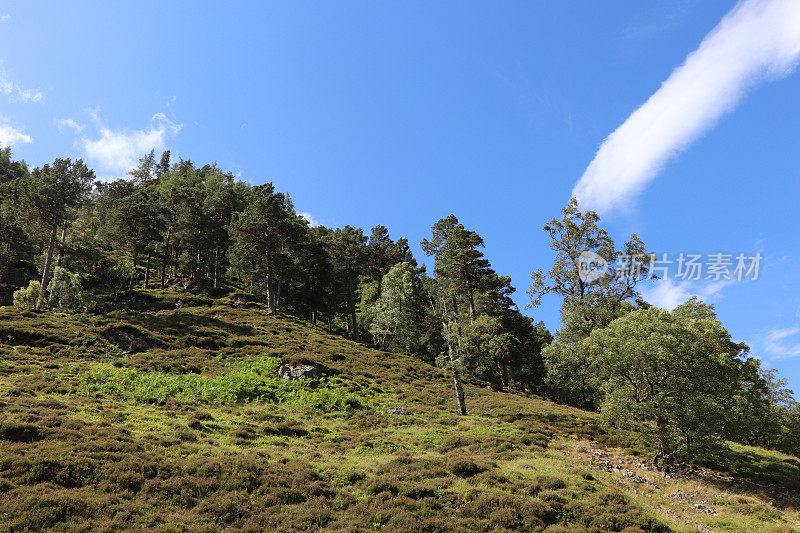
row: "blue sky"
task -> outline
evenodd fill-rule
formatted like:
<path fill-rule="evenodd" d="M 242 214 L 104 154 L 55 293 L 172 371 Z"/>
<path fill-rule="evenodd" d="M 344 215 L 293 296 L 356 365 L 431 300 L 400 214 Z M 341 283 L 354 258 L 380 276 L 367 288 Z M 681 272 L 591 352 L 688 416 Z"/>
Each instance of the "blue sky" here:
<path fill-rule="evenodd" d="M 61 156 L 84 157 L 103 178 L 119 176 L 145 151 L 166 149 L 198 163 L 214 161 L 252 183 L 272 182 L 292 195 L 298 209 L 325 225 L 388 226 L 393 235 L 418 243 L 436 220 L 451 213 L 486 238 L 486 254 L 499 272 L 511 275 L 522 307 L 531 269 L 548 267 L 552 259 L 542 224 L 558 214 L 582 176 L 597 186 L 583 199 L 603 209 L 603 222 L 619 243 L 635 231 L 658 253 L 762 253 L 764 259 L 758 280 L 727 284 L 670 282 L 647 292 L 653 302 L 668 306 L 695 292 L 715 304 L 725 325 L 770 366 L 776 366 L 800 392 L 800 283 L 796 274 L 800 247 L 796 206 L 800 191 L 800 77 L 794 71 L 794 26 L 786 28 L 786 41 L 751 43 L 751 37 L 780 33 L 754 15 L 726 35 L 724 45 L 752 63 L 729 65 L 715 55 L 693 67 L 709 79 L 682 81 L 679 72 L 666 87 L 669 103 L 655 96 L 641 123 L 651 124 L 649 112 L 663 120 L 656 136 L 621 127 L 620 142 L 592 164 L 600 144 L 650 98 L 735 6 L 735 1 L 585 1 L 561 2 L 372 2 L 168 3 L 158 2 L 0 3 L 0 142 L 13 144 L 14 155 L 36 166 Z M 554 297 L 529 313 L 557 329 L 558 302 Z M 615 168 L 615 152 L 645 157 L 652 150 L 663 155 Z M 779 8 L 788 0 L 749 0 L 744 7 Z M 686 108 L 699 94 L 709 96 L 691 117 Z M 749 56 L 753 49 L 773 50 L 771 57 Z M 626 187 L 617 197 L 606 194 L 622 183 Z M 719 104 L 719 114 L 701 116 Z"/>

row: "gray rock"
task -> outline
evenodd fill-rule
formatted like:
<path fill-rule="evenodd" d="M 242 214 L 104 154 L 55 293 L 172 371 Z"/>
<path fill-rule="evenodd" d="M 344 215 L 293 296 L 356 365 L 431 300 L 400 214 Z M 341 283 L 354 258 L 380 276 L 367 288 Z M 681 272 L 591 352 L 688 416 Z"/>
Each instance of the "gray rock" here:
<path fill-rule="evenodd" d="M 278 370 L 278 376 L 285 380 L 291 380 L 303 378 L 311 378 L 318 377 L 322 374 L 316 367 L 309 365 L 298 365 L 282 364 Z"/>
<path fill-rule="evenodd" d="M 412 413 L 408 410 L 403 407 L 397 407 L 395 408 L 390 408 L 386 410 L 387 414 L 398 415 L 411 415 Z"/>

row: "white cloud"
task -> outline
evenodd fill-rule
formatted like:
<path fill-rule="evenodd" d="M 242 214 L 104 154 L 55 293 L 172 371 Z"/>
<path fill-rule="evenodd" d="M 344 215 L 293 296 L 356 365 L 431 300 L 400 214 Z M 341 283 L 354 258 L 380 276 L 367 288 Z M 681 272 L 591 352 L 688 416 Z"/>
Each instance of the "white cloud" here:
<path fill-rule="evenodd" d="M 800 356 L 800 339 L 789 340 L 790 338 L 795 337 L 800 333 L 800 328 L 778 328 L 774 329 L 767 334 L 765 338 L 764 348 L 765 352 L 778 358 L 786 358 Z"/>
<path fill-rule="evenodd" d="M 89 116 L 92 121 L 98 124 L 102 124 L 99 115 L 100 111 L 100 107 L 98 106 L 94 106 L 96 107 L 85 109 L 85 113 Z"/>
<path fill-rule="evenodd" d="M 312 215 L 306 212 L 299 212 L 298 215 L 308 221 L 310 226 L 312 227 L 316 227 L 321 225 L 319 221 L 315 219 Z"/>
<path fill-rule="evenodd" d="M 142 130 L 126 131 L 115 131 L 103 126 L 99 128 L 100 138 L 93 140 L 86 138 L 81 139 L 87 157 L 95 164 L 100 174 L 106 177 L 121 177 L 137 166 L 139 158 L 153 150 L 159 151 L 165 149 L 166 141 L 179 133 L 183 125 L 172 122 L 162 113 L 157 113 L 152 118 L 148 127 Z M 97 121 L 97 110 L 92 110 L 94 118 Z"/>
<path fill-rule="evenodd" d="M 30 103 L 36 103 L 42 100 L 43 96 L 42 92 L 37 89 L 23 89 L 17 86 L 17 93 L 21 99 L 25 102 Z"/>
<path fill-rule="evenodd" d="M 671 311 L 676 307 L 690 299 L 693 296 L 698 296 L 701 300 L 706 301 L 713 299 L 720 295 L 723 288 L 732 283 L 731 281 L 721 281 L 708 283 L 696 282 L 685 280 L 678 283 L 666 278 L 658 281 L 651 287 L 640 290 L 643 299 L 652 305 L 658 307 Z"/>
<path fill-rule="evenodd" d="M 0 147 L 13 146 L 19 144 L 25 144 L 33 142 L 32 138 L 21 131 L 8 124 L 7 119 L 0 117 Z"/>
<path fill-rule="evenodd" d="M 61 119 L 56 121 L 56 123 L 60 132 L 65 129 L 69 129 L 73 130 L 78 133 L 82 132 L 86 126 L 83 124 L 77 122 L 70 118 L 65 119 Z"/>
<path fill-rule="evenodd" d="M 4 15 L 0 15 L 0 23 L 4 23 L 7 22 L 11 19 L 11 15 L 7 14 L 2 14 Z"/>
<path fill-rule="evenodd" d="M 734 108 L 747 89 L 761 81 L 787 76 L 794 70 L 800 57 L 800 0 L 743 0 L 737 4 L 705 38 L 700 45 L 669 77 L 655 93 L 603 142 L 594 158 L 573 190 L 582 207 L 604 211 L 617 206 L 640 192 L 659 172 L 669 159 L 714 125 L 722 115 Z"/>
<path fill-rule="evenodd" d="M 43 99 L 43 93 L 38 89 L 30 89 L 24 88 L 10 80 L 8 78 L 5 72 L 0 71 L 0 93 L 10 96 L 14 94 L 26 103 L 37 103 Z"/>

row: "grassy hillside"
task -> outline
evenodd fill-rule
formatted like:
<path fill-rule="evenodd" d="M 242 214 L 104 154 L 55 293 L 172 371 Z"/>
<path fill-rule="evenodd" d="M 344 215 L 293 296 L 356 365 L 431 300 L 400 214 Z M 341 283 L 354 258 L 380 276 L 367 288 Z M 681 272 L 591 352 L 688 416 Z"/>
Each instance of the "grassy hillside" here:
<path fill-rule="evenodd" d="M 370 350 L 292 318 L 267 316 L 261 307 L 184 293 L 135 291 L 100 306 L 102 314 L 67 315 L 26 313 L 10 307 L 0 308 L 0 531 L 51 528 L 74 531 L 135 529 L 211 531 L 221 530 L 472 531 L 794 531 L 800 521 L 800 461 L 760 449 L 738 447 L 710 469 L 684 469 L 667 477 L 649 467 L 647 446 L 632 434 L 603 430 L 593 414 L 531 398 L 466 386 L 469 416 L 456 417 L 451 382 L 441 370 L 407 356 Z M 320 380 L 286 383 L 274 377 L 280 361 L 308 362 L 324 371 Z M 410 414 L 386 414 L 393 407 L 404 407 Z"/>

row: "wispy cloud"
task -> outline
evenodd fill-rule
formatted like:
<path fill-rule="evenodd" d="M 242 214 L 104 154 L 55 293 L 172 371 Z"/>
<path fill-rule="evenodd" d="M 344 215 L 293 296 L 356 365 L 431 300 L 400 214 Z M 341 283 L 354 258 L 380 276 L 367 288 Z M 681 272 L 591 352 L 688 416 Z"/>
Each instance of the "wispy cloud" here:
<path fill-rule="evenodd" d="M 705 301 L 712 300 L 719 296 L 723 288 L 731 284 L 731 281 L 723 281 L 706 283 L 700 282 L 686 281 L 674 282 L 669 279 L 663 279 L 656 282 L 652 287 L 644 288 L 641 292 L 643 299 L 652 305 L 658 307 L 671 311 L 676 307 L 690 299 L 692 296 L 696 296 Z"/>
<path fill-rule="evenodd" d="M 40 90 L 36 89 L 23 89 L 17 86 L 17 93 L 20 98 L 25 102 L 36 103 L 42 100 L 43 94 Z"/>
<path fill-rule="evenodd" d="M 640 192 L 659 172 L 669 159 L 714 125 L 721 116 L 735 107 L 747 89 L 761 81 L 775 79 L 789 75 L 795 68 L 800 57 L 800 0 L 744 0 L 736 5 L 662 85 L 655 93 L 603 142 L 594 158 L 572 192 L 584 208 L 606 211 L 621 204 Z"/>
<path fill-rule="evenodd" d="M 0 116 L 0 147 L 5 147 L 34 142 L 32 138 L 19 129 L 10 125 L 8 119 L 4 116 Z M 8 96 L 12 96 L 20 91 L 20 87 L 8 79 L 4 71 L 0 70 L 0 94 Z M 1 23 L 5 20 L 0 20 Z"/>
<path fill-rule="evenodd" d="M 60 132 L 64 131 L 66 129 L 70 129 L 78 133 L 82 132 L 86 126 L 83 124 L 79 123 L 73 119 L 69 118 L 65 119 L 61 119 L 56 121 L 56 123 Z"/>
<path fill-rule="evenodd" d="M 20 130 L 10 125 L 5 117 L 0 117 L 0 147 L 14 146 L 14 145 L 30 143 L 34 141 L 31 137 Z"/>
<path fill-rule="evenodd" d="M 11 15 L 7 14 L 4 14 L 0 15 L 0 23 L 4 23 L 10 21 L 11 17 Z"/>
<path fill-rule="evenodd" d="M 44 95 L 39 89 L 35 89 L 25 88 L 10 80 L 5 72 L 0 71 L 0 93 L 4 94 L 8 96 L 17 97 L 27 103 L 36 103 L 42 100 Z"/>
<path fill-rule="evenodd" d="M 624 30 L 623 34 L 627 37 L 634 39 L 642 39 L 656 35 L 672 29 L 679 25 L 686 17 L 691 10 L 692 0 L 678 0 L 673 2 L 667 2 L 655 3 L 647 9 L 641 22 L 635 23 Z"/>
<path fill-rule="evenodd" d="M 767 354 L 779 358 L 787 358 L 800 356 L 800 339 L 796 338 L 800 332 L 800 328 L 778 328 L 774 329 L 768 333 L 765 338 L 764 349 Z"/>
<path fill-rule="evenodd" d="M 7 78 L 3 72 L 0 72 L 0 93 L 7 95 L 11 95 L 14 90 L 14 84 L 10 81 Z"/>
<path fill-rule="evenodd" d="M 164 150 L 167 140 L 178 134 L 184 125 L 171 122 L 163 113 L 157 113 L 152 117 L 148 127 L 140 130 L 128 131 L 129 130 L 115 131 L 103 126 L 99 128 L 100 137 L 96 139 L 82 138 L 82 145 L 88 159 L 94 163 L 100 175 L 109 178 L 121 177 L 137 165 L 139 158 L 153 150 Z M 97 120 L 97 110 L 92 110 L 93 119 Z"/>

